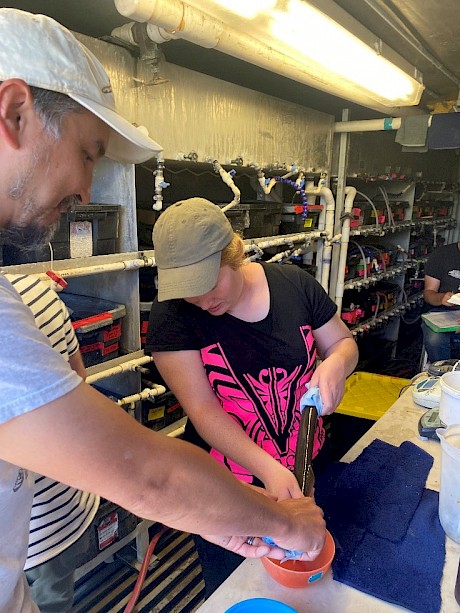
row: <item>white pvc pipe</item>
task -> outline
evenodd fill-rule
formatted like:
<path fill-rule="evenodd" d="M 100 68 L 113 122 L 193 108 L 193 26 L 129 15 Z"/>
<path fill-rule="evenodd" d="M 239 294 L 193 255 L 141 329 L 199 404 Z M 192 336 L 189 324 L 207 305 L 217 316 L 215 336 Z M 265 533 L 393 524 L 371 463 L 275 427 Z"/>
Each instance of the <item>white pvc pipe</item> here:
<path fill-rule="evenodd" d="M 123 363 L 92 375 L 87 376 L 85 380 L 87 384 L 92 384 L 100 380 L 125 372 L 132 372 L 136 370 L 138 366 L 141 366 L 152 362 L 153 358 L 150 356 L 143 356 L 143 357 L 134 359 Z"/>
<path fill-rule="evenodd" d="M 134 404 L 136 402 L 143 400 L 160 395 L 166 393 L 166 389 L 163 385 L 153 384 L 155 386 L 152 388 L 146 388 L 140 392 L 120 399 L 116 403 L 121 406 L 130 405 Z"/>
<path fill-rule="evenodd" d="M 305 241 L 305 239 L 319 239 L 327 236 L 326 231 L 315 231 L 311 232 L 305 232 L 281 236 L 276 238 L 271 238 L 266 240 L 252 239 L 246 239 L 245 244 L 245 252 L 249 252 L 255 246 L 259 249 L 264 249 L 276 246 Z M 249 240 L 252 242 L 247 242 Z"/>
<path fill-rule="evenodd" d="M 276 182 L 275 178 L 271 177 L 267 184 L 265 175 L 262 170 L 258 170 L 258 181 L 260 186 L 265 195 L 271 194 L 270 193 Z"/>
<path fill-rule="evenodd" d="M 137 43 L 134 37 L 133 32 L 134 23 L 130 22 L 122 25 L 122 26 L 115 28 L 111 31 L 111 36 L 135 46 L 137 46 Z"/>
<path fill-rule="evenodd" d="M 333 129 L 335 133 L 362 132 L 393 130 L 397 130 L 401 125 L 401 118 L 394 118 L 390 117 L 388 118 L 367 120 L 351 121 L 336 122 Z"/>
<path fill-rule="evenodd" d="M 99 274 L 103 272 L 113 272 L 127 270 L 136 270 L 140 268 L 147 267 L 156 265 L 154 257 L 150 257 L 143 259 L 123 260 L 116 262 L 76 268 L 59 270 L 59 274 L 62 278 L 79 277 Z M 37 275 L 41 280 L 49 282 L 50 279 L 46 273 L 42 273 Z"/>
<path fill-rule="evenodd" d="M 335 216 L 335 202 L 331 189 L 322 186 L 320 192 L 326 203 L 325 208 L 325 231 L 329 237 L 333 236 Z M 323 247 L 322 261 L 321 284 L 327 293 L 328 290 L 329 278 L 331 264 L 332 250 L 332 244 L 329 240 Z"/>
<path fill-rule="evenodd" d="M 230 187 L 234 195 L 233 200 L 228 204 L 222 208 L 222 212 L 225 212 L 230 209 L 239 204 L 240 200 L 241 192 L 235 184 L 233 180 L 232 175 L 223 168 L 220 163 L 214 160 L 213 164 L 215 168 L 218 172 L 223 182 Z"/>
<path fill-rule="evenodd" d="M 152 207 L 153 210 L 158 211 L 162 210 L 163 202 L 163 197 L 162 193 L 163 187 L 167 185 L 164 180 L 164 159 L 161 153 L 157 157 L 157 169 L 153 172 L 154 178 L 154 187 L 155 185 Z"/>
<path fill-rule="evenodd" d="M 146 26 L 146 32 L 149 39 L 153 42 L 160 44 L 176 39 L 177 37 L 163 29 L 153 24 L 148 23 Z M 139 46 L 135 38 L 133 30 L 135 23 L 131 22 L 115 28 L 111 32 L 111 37 L 117 38 L 134 46 Z"/>
<path fill-rule="evenodd" d="M 281 262 L 290 258 L 302 255 L 306 253 L 309 247 L 310 243 L 304 245 L 296 249 L 289 249 L 283 252 L 278 253 L 271 258 L 272 259 L 267 260 L 267 263 L 272 263 Z"/>
<path fill-rule="evenodd" d="M 319 241 L 317 245 L 316 252 L 316 268 L 315 277 L 318 282 L 322 285 L 324 266 L 324 248 L 325 244 L 324 241 Z M 320 198 L 320 202 L 323 206 L 319 214 L 318 221 L 318 230 L 325 233 L 326 227 L 326 207 L 324 204 L 324 198 Z M 330 228 L 330 234 L 328 234 L 328 238 L 333 234 L 333 228 Z M 307 195 L 307 202 L 310 203 L 311 195 Z M 316 196 L 313 196 L 313 200 L 312 204 L 316 203 Z"/>
<path fill-rule="evenodd" d="M 392 118 L 394 117 L 387 117 L 382 119 L 363 120 L 336 122 L 334 125 L 333 131 L 336 133 L 363 132 L 397 130 L 401 127 L 402 118 L 400 117 Z M 428 127 L 431 125 L 432 115 L 429 115 L 427 123 Z"/>
<path fill-rule="evenodd" d="M 178 438 L 178 437 L 183 435 L 185 431 L 185 426 L 181 425 L 182 426 L 179 426 L 172 431 L 167 433 L 166 436 L 173 438 Z"/>
<path fill-rule="evenodd" d="M 344 288 L 344 281 L 346 264 L 348 249 L 350 230 L 350 219 L 348 215 L 344 219 L 342 225 L 342 232 L 338 268 L 335 301 L 337 305 L 339 314 L 341 312 Z M 356 195 L 356 188 L 349 186 L 345 187 L 345 193 L 344 214 L 351 213 L 353 206 L 354 199 Z"/>

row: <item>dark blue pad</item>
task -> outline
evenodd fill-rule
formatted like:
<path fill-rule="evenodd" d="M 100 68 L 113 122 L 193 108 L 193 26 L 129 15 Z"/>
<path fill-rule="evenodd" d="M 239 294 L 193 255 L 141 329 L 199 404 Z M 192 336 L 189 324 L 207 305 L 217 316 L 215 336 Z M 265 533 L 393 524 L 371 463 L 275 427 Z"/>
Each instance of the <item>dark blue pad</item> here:
<path fill-rule="evenodd" d="M 438 493 L 423 488 L 432 463 L 432 457 L 412 443 L 406 442 L 398 448 L 376 439 L 352 464 L 335 463 L 321 476 L 317 478 L 315 486 L 315 499 L 324 510 L 328 528 L 334 537 L 337 551 L 333 564 L 334 579 L 386 601 L 405 607 L 418 613 L 434 613 L 439 611 L 441 604 L 440 585 L 445 557 L 445 536 L 438 518 Z"/>

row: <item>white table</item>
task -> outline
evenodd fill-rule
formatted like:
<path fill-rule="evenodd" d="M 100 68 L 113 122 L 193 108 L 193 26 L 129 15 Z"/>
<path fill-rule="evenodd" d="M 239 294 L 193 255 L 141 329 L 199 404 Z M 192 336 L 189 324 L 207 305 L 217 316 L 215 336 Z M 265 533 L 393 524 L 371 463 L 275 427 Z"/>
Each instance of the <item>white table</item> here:
<path fill-rule="evenodd" d="M 333 580 L 331 570 L 317 583 L 302 589 L 291 589 L 283 587 L 270 578 L 263 568 L 259 560 L 245 560 L 199 609 L 196 613 L 223 613 L 232 605 L 248 598 L 271 598 L 289 605 L 301 613 L 388 613 L 407 609 L 390 604 Z M 440 443 L 436 441 L 421 441 L 418 436 L 418 421 L 424 410 L 413 403 L 410 389 L 408 389 L 356 444 L 344 456 L 343 461 L 352 461 L 376 438 L 398 446 L 405 441 L 411 441 L 432 455 L 435 461 L 426 481 L 426 488 L 439 490 L 440 463 L 441 452 Z M 460 545 L 446 537 L 446 561 L 441 585 L 442 601 L 441 613 L 458 613 L 460 609 L 454 598 L 454 589 L 460 552 Z"/>

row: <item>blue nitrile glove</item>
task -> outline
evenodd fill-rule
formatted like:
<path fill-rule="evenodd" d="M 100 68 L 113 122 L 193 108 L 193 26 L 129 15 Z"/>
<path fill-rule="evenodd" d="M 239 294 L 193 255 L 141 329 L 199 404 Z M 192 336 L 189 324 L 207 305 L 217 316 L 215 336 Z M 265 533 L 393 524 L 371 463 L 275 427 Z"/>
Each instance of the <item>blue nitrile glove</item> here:
<path fill-rule="evenodd" d="M 313 405 L 316 406 L 318 416 L 321 416 L 323 407 L 322 402 L 320 391 L 318 385 L 308 389 L 305 393 L 301 398 L 300 403 L 300 407 L 301 413 L 305 406 L 309 406 Z"/>
<path fill-rule="evenodd" d="M 301 556 L 302 552 L 301 551 L 293 550 L 284 550 L 285 554 L 285 556 L 281 561 L 281 563 L 286 561 L 289 560 L 293 560 Z M 262 541 L 267 544 L 273 546 L 278 547 L 275 542 L 271 537 L 262 537 Z"/>
<path fill-rule="evenodd" d="M 322 414 L 322 399 L 318 385 L 309 389 L 302 397 L 300 403 L 301 413 L 305 407 L 305 406 L 315 405 L 319 416 Z M 302 553 L 301 551 L 293 550 L 285 550 L 285 556 L 281 562 L 298 558 Z M 271 537 L 262 537 L 263 542 L 269 545 L 278 547 L 275 542 Z"/>

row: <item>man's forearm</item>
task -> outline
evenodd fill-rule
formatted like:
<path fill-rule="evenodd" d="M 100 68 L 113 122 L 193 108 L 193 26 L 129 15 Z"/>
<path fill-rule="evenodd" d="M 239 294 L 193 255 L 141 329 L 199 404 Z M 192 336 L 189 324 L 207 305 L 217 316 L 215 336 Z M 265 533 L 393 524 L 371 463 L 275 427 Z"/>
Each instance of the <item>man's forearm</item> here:
<path fill-rule="evenodd" d="M 443 304 L 445 307 L 448 300 L 452 295 L 452 292 L 439 292 L 432 290 L 424 290 L 424 298 L 425 302 L 432 306 L 442 306 Z"/>
<path fill-rule="evenodd" d="M 44 406 L 0 425 L 0 447 L 3 459 L 83 490 L 94 492 L 120 505 L 135 514 L 182 530 L 206 534 L 272 536 L 283 548 L 312 551 L 324 537 L 324 523 L 321 512 L 310 498 L 277 503 L 237 481 L 229 471 L 211 458 L 202 450 L 183 441 L 172 439 L 143 427 L 116 405 L 83 382 L 75 390 Z"/>

